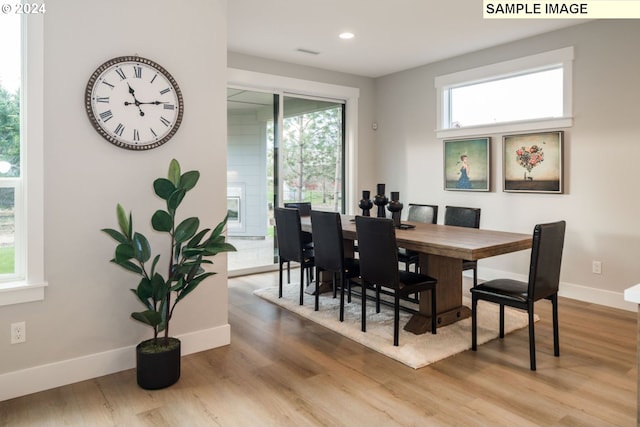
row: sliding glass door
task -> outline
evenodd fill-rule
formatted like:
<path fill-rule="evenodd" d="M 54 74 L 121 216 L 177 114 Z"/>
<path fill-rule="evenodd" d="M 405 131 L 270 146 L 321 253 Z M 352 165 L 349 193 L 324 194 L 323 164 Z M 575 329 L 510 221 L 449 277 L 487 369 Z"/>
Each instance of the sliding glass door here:
<path fill-rule="evenodd" d="M 273 208 L 294 201 L 309 201 L 314 209 L 344 212 L 344 132 L 345 117 L 344 102 L 282 94 L 255 91 L 238 88 L 229 88 L 227 105 L 228 119 L 228 182 L 227 199 L 229 215 L 228 233 L 229 241 L 237 247 L 238 252 L 229 254 L 229 272 L 235 275 L 270 269 L 277 261 L 277 248 L 274 241 L 273 222 Z"/>

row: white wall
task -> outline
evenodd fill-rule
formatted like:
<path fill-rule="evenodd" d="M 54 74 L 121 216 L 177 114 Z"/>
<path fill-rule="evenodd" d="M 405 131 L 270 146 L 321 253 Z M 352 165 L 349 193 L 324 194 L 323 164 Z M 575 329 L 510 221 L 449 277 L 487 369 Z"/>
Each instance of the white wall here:
<path fill-rule="evenodd" d="M 191 0 L 188 7 L 165 0 L 128 0 L 92 1 L 57 0 L 47 4 L 44 33 L 45 258 L 46 277 L 48 281 L 44 301 L 5 306 L 0 311 L 0 400 L 55 386 L 133 367 L 135 358 L 133 346 L 152 335 L 150 329 L 130 319 L 130 312 L 142 308 L 129 291 L 137 282 L 133 275 L 109 263 L 115 247 L 113 241 L 98 230 L 107 227 L 116 227 L 115 206 L 119 202 L 133 212 L 135 225 L 153 236 L 149 221 L 152 212 L 164 205 L 153 193 L 152 182 L 156 177 L 165 176 L 170 159 L 177 158 L 185 170 L 201 170 L 201 182 L 184 202 L 184 214 L 199 216 L 205 224 L 216 225 L 226 212 L 226 0 Z M 147 152 L 128 151 L 110 144 L 94 131 L 85 113 L 83 97 L 88 78 L 102 62 L 117 56 L 134 54 L 149 58 L 164 66 L 176 79 L 183 92 L 185 105 L 184 120 L 175 137 L 163 146 Z M 208 280 L 176 309 L 171 333 L 183 338 L 183 354 L 229 343 L 226 255 L 214 258 L 214 268 L 219 274 Z M 9 345 L 9 323 L 26 321 L 27 343 Z M 151 246 L 164 248 L 166 241 L 153 237 Z"/>
<path fill-rule="evenodd" d="M 592 22 L 376 79 L 376 119 L 379 125 L 376 137 L 377 168 L 381 182 L 386 182 L 388 191 L 400 190 L 401 201 L 445 205 L 462 205 L 482 208 L 481 228 L 530 233 L 536 223 L 564 219 L 568 222 L 562 273 L 561 293 L 575 298 L 612 306 L 636 309 L 623 301 L 623 289 L 640 282 L 640 229 L 637 218 L 640 205 L 636 160 L 640 155 L 639 132 L 640 100 L 640 57 L 637 53 L 636 41 L 640 38 L 640 20 L 593 21 Z M 443 142 L 435 137 L 436 122 L 434 78 L 441 75 L 555 49 L 575 46 L 574 79 L 574 127 L 565 130 L 565 195 L 503 193 L 502 188 L 502 134 L 492 134 L 492 193 L 443 191 Z M 480 261 L 480 277 L 490 278 L 498 274 L 527 274 L 529 252 L 524 252 Z M 592 260 L 602 261 L 602 275 L 591 274 Z"/>

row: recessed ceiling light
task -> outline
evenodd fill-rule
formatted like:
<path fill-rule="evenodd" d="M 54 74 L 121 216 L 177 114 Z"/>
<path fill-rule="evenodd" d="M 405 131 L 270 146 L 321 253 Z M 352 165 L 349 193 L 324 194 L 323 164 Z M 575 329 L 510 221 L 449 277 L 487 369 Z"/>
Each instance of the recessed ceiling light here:
<path fill-rule="evenodd" d="M 339 35 L 339 37 L 342 39 L 350 39 L 354 38 L 354 34 L 350 32 L 344 32 Z"/>

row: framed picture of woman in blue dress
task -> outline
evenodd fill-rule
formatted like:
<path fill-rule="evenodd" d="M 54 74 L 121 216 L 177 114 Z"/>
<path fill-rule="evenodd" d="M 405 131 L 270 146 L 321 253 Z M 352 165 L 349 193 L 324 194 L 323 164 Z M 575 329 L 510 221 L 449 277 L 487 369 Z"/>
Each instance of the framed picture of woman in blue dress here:
<path fill-rule="evenodd" d="M 444 140 L 444 190 L 467 191 L 490 191 L 490 137 L 475 138 L 452 140 Z"/>

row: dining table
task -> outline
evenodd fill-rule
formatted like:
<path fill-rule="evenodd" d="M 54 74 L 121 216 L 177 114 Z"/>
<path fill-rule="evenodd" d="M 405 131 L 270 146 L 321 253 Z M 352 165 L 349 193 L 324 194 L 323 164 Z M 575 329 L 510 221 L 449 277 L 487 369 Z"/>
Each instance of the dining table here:
<path fill-rule="evenodd" d="M 504 231 L 415 222 L 403 221 L 403 228 L 396 228 L 396 240 L 398 247 L 402 247 L 419 253 L 419 271 L 438 280 L 436 291 L 437 323 L 438 327 L 446 326 L 470 316 L 471 310 L 463 304 L 463 260 L 473 261 L 532 248 L 532 234 L 526 234 Z M 419 294 L 418 311 L 411 316 L 404 329 L 418 335 L 430 331 L 432 313 L 431 312 L 430 291 Z M 345 256 L 353 256 L 357 238 L 354 215 L 341 215 L 345 252 Z M 312 225 L 309 217 L 302 217 L 302 231 L 312 232 Z"/>

